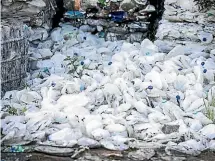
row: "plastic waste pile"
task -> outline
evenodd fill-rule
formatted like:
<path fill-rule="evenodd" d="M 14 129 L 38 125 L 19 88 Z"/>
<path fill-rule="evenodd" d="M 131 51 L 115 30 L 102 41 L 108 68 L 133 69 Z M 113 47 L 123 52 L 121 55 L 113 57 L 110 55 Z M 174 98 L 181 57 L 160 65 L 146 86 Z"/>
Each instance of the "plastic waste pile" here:
<path fill-rule="evenodd" d="M 154 43 L 159 47 L 159 51 L 165 52 L 169 52 L 173 48 L 178 45 L 198 46 L 201 45 L 205 46 L 205 51 L 209 51 L 215 47 L 214 34 L 215 36 L 215 10 L 212 6 L 209 10 L 199 10 L 199 6 L 197 4 L 194 0 L 166 0 L 164 5 L 165 9 L 162 20 L 160 23 L 156 36 L 158 40 Z"/>
<path fill-rule="evenodd" d="M 156 148 L 165 147 L 167 152 L 174 150 L 196 155 L 206 149 L 215 150 L 215 60 L 215 49 L 208 54 L 196 49 L 192 51 L 183 51 L 175 48 L 168 53 L 159 53 L 158 48 L 148 38 L 139 43 L 130 43 L 123 41 L 117 41 L 111 42 L 83 30 L 91 28 L 85 24 L 79 28 L 73 27 L 69 24 L 62 24 L 61 27 L 55 29 L 47 39 L 36 46 L 30 46 L 30 56 L 35 59 L 31 71 L 26 79 L 27 83 L 26 88 L 20 91 L 15 90 L 6 92 L 2 100 L 1 117 L 2 136 L 1 143 L 5 145 L 23 145 L 35 141 L 40 145 L 46 145 L 64 147 L 72 147 L 77 145 L 87 147 L 102 147 L 113 150 L 126 150 L 130 148 Z"/>
<path fill-rule="evenodd" d="M 155 6 L 151 5 L 149 1 L 145 0 L 141 1 L 137 0 L 122 0 L 118 1 L 112 0 L 107 1 L 105 0 L 76 0 L 72 1 L 68 0 L 64 0 L 64 6 L 69 11 L 65 13 L 65 19 L 69 19 L 75 23 L 72 25 L 79 25 L 87 24 L 95 28 L 98 26 L 100 27 L 96 29 L 99 33 L 100 37 L 105 37 L 109 42 L 109 40 L 113 41 L 118 40 L 127 40 L 130 42 L 141 42 L 147 36 L 149 21 L 148 23 L 148 19 L 152 13 L 156 11 Z"/>
<path fill-rule="evenodd" d="M 48 35 L 48 33 L 52 26 L 52 20 L 53 16 L 55 13 L 55 0 L 26 0 L 16 1 L 6 0 L 2 0 L 1 3 L 1 7 L 2 19 L 6 21 L 18 21 L 23 23 L 24 24 L 23 28 L 28 32 L 29 41 L 38 44 L 38 41 L 42 41 L 46 39 Z"/>
<path fill-rule="evenodd" d="M 10 0 L 2 0 L 1 3 L 1 15 L 3 19 L 6 18 L 15 18 L 16 20 L 18 19 L 29 26 L 45 27 L 47 26 L 51 27 L 51 20 L 53 16 L 55 13 L 55 0 L 18 0 L 20 1 L 14 0 L 16 1 Z"/>

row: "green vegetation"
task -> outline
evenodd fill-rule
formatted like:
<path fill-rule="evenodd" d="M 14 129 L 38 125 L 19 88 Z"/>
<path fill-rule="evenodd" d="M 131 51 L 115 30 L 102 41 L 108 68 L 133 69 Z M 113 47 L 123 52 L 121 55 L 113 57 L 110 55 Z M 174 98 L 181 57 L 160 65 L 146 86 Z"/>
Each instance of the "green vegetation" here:
<path fill-rule="evenodd" d="M 69 63 L 68 62 L 67 66 L 69 69 L 68 74 L 72 74 L 74 76 L 79 76 L 77 77 L 81 78 L 83 74 L 83 72 L 86 68 L 87 70 L 90 64 L 89 65 L 85 65 L 83 61 L 83 58 L 81 57 L 79 57 L 75 55 L 71 58 L 70 56 L 66 56 L 68 57 L 64 59 L 64 61 L 68 61 Z"/>
<path fill-rule="evenodd" d="M 9 106 L 6 111 L 7 112 L 11 115 L 18 115 L 18 110 L 16 108 L 12 107 Z"/>
<path fill-rule="evenodd" d="M 22 107 L 22 109 L 18 109 L 14 107 L 12 107 L 8 105 L 3 107 L 6 109 L 4 111 L 9 113 L 11 115 L 18 115 L 16 116 L 21 115 L 25 115 L 23 114 L 27 111 L 27 107 Z"/>
<path fill-rule="evenodd" d="M 25 107 L 23 107 L 20 112 L 22 113 L 20 114 L 23 114 L 24 116 L 24 114 L 27 110 L 27 108 Z"/>
<path fill-rule="evenodd" d="M 206 108 L 205 112 L 206 116 L 211 120 L 212 120 L 214 124 L 215 122 L 215 98 L 214 96 L 211 102 L 210 101 L 208 105 L 207 106 L 204 100 L 205 110 Z"/>

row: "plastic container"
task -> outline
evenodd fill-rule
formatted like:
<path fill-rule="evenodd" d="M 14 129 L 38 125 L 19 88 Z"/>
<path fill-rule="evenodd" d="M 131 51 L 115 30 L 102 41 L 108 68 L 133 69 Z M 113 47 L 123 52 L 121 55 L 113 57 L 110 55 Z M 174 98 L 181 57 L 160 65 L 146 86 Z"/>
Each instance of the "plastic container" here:
<path fill-rule="evenodd" d="M 122 22 L 125 17 L 126 19 L 126 12 L 122 11 L 119 11 L 115 12 L 111 12 L 109 15 L 110 18 L 111 16 L 111 20 L 115 22 Z"/>
<path fill-rule="evenodd" d="M 202 31 L 198 33 L 198 36 L 202 43 L 211 43 L 213 40 L 213 35 L 210 33 L 204 32 Z"/>

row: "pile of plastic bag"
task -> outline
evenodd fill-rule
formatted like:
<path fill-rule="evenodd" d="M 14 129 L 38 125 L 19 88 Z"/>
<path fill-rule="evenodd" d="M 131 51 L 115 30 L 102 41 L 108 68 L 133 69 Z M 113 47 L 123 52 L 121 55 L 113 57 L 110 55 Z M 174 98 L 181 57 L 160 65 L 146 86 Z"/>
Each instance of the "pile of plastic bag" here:
<path fill-rule="evenodd" d="M 200 47 L 188 51 L 182 46 L 174 48 L 168 53 L 159 53 L 157 46 L 147 39 L 139 43 L 130 43 L 123 41 L 107 41 L 84 30 L 90 30 L 90 26 L 81 26 L 79 29 L 63 23 L 61 28 L 56 28 L 46 40 L 30 48 L 29 54 L 34 60 L 31 65 L 32 70 L 27 79 L 26 88 L 20 91 L 8 91 L 3 97 L 1 110 L 2 144 L 7 145 L 15 144 L 23 145 L 35 141 L 40 145 L 46 145 L 64 147 L 73 147 L 77 145 L 88 147 L 102 147 L 113 150 L 126 150 L 130 148 L 156 148 L 165 147 L 167 152 L 174 150 L 196 155 L 207 149 L 215 150 L 215 73 L 215 49 L 206 54 Z"/>
<path fill-rule="evenodd" d="M 196 3 L 192 0 L 166 0 L 164 5 L 165 9 L 162 20 L 160 23 L 156 36 L 158 40 L 155 43 L 159 48 L 160 51 L 168 52 L 174 47 L 179 44 L 184 45 L 197 45 L 197 46 L 201 45 L 205 46 L 205 51 L 209 51 L 215 48 L 215 44 L 214 38 L 215 32 L 215 27 L 214 23 L 215 17 L 215 9 L 211 8 L 210 10 L 204 11 L 200 11 Z"/>

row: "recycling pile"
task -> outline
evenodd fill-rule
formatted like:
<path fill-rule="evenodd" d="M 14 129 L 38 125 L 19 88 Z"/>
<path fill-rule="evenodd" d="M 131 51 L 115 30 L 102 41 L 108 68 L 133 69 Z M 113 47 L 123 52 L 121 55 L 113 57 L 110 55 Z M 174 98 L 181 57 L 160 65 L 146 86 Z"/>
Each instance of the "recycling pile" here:
<path fill-rule="evenodd" d="M 26 38 L 30 36 L 29 41 L 34 44 L 38 44 L 39 42 L 44 40 L 48 37 L 48 33 L 52 26 L 52 20 L 53 16 L 55 13 L 55 0 L 22 0 L 16 1 L 6 0 L 2 0 L 1 3 L 1 7 L 2 19 L 3 21 L 2 26 L 6 26 L 9 28 L 13 28 L 7 24 L 3 23 L 6 22 L 17 21 L 21 24 L 22 22 L 24 30 L 29 34 L 26 34 Z M 17 29 L 17 32 L 23 32 L 22 30 L 18 31 Z M 16 41 L 15 39 L 12 41 Z M 9 36 L 8 37 L 11 39 Z"/>
<path fill-rule="evenodd" d="M 23 22 L 30 25 L 31 26 L 45 27 L 47 26 L 51 27 L 51 20 L 53 16 L 55 13 L 55 1 L 53 0 L 49 1 L 51 0 L 2 0 L 1 3 L 1 7 L 2 19 L 7 18 L 13 18 L 18 19 Z"/>
<path fill-rule="evenodd" d="M 116 41 L 112 42 L 83 31 L 91 26 L 81 26 L 80 29 L 73 27 L 69 24 L 62 24 L 62 28 L 56 28 L 44 42 L 39 43 L 37 47 L 30 47 L 31 57 L 36 60 L 31 65 L 32 69 L 28 76 L 26 88 L 20 91 L 7 91 L 2 100 L 1 117 L 2 137 L 1 144 L 6 145 L 24 145 L 34 141 L 39 145 L 46 145 L 64 147 L 72 147 L 76 145 L 90 147 L 103 147 L 114 150 L 125 150 L 131 148 L 156 148 L 165 147 L 167 152 L 174 150 L 196 155 L 206 149 L 215 150 L 215 110 L 215 76 L 215 49 L 209 54 L 194 50 L 189 52 L 180 52 L 174 49 L 168 53 L 158 53 L 158 47 L 146 38 L 140 43 L 131 44 L 123 41 Z"/>
<path fill-rule="evenodd" d="M 72 1 L 68 0 L 64 0 L 64 7 L 69 11 L 65 15 L 65 19 L 69 19 L 75 23 L 72 25 L 80 25 L 87 24 L 95 28 L 99 26 L 98 30 L 100 37 L 104 37 L 108 40 L 112 41 L 121 40 L 126 40 L 130 42 L 140 42 L 147 37 L 149 25 L 149 18 L 151 14 L 156 12 L 155 6 L 151 5 L 148 0 L 138 1 L 140 0 L 122 0 L 118 1 L 110 0 L 109 1 L 103 0 L 88 0 L 82 1 L 78 0 Z"/>
<path fill-rule="evenodd" d="M 187 46 L 195 45 L 199 46 L 200 45 L 204 46 L 204 51 L 210 52 L 210 50 L 215 48 L 215 42 L 214 38 L 215 32 L 215 10 L 212 6 L 209 10 L 199 10 L 199 7 L 194 0 L 165 0 L 164 6 L 165 10 L 164 12 L 162 21 L 160 23 L 156 36 L 158 40 L 154 43 L 159 47 L 159 51 L 165 52 L 169 52 L 173 48 L 178 45 L 189 45 Z"/>

